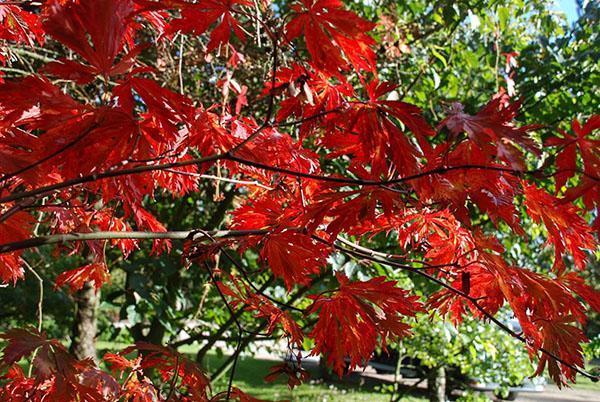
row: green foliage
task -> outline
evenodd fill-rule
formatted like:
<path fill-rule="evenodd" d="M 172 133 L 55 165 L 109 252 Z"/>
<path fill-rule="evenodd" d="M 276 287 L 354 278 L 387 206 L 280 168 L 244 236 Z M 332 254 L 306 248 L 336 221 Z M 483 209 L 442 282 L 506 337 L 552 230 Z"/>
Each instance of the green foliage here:
<path fill-rule="evenodd" d="M 518 342 L 507 334 L 499 330 L 491 324 L 483 324 L 474 320 L 467 320 L 457 327 L 438 318 L 431 320 L 421 317 L 414 326 L 414 336 L 403 341 L 401 347 L 404 355 L 418 358 L 426 366 L 431 368 L 441 366 L 458 368 L 463 375 L 484 383 L 497 383 L 505 387 L 521 384 L 525 378 L 533 373 L 533 368 L 526 352 Z"/>
<path fill-rule="evenodd" d="M 584 346 L 584 351 L 587 358 L 587 359 L 591 360 L 596 359 L 600 359 L 600 334 L 597 334 L 594 338 L 590 339 L 590 342 Z"/>

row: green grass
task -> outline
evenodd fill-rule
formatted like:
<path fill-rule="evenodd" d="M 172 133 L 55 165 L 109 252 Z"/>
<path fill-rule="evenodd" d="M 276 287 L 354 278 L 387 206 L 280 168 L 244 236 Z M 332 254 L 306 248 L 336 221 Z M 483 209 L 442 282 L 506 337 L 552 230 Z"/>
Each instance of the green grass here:
<path fill-rule="evenodd" d="M 575 389 L 588 390 L 593 391 L 600 392 L 600 382 L 594 382 L 588 378 L 581 375 L 577 375 L 577 383 L 571 386 Z M 589 373 L 596 375 L 600 375 L 600 366 L 590 365 L 587 368 Z"/>
<path fill-rule="evenodd" d="M 287 400 L 293 402 L 340 402 L 344 401 L 355 402 L 365 401 L 374 402 L 389 402 L 389 395 L 371 387 L 358 384 L 338 383 L 332 384 L 324 383 L 318 379 L 318 373 L 311 371 L 311 380 L 307 383 L 300 386 L 291 391 L 283 379 L 274 383 L 268 383 L 264 381 L 264 377 L 272 366 L 280 362 L 269 360 L 262 360 L 247 356 L 241 356 L 238 362 L 233 385 L 252 396 L 261 399 L 269 401 Z M 202 367 L 209 373 L 217 370 L 227 357 L 209 353 L 202 363 Z M 101 357 L 105 350 L 119 350 L 126 346 L 110 342 L 97 342 Z M 213 384 L 213 391 L 218 392 L 226 390 L 228 379 L 227 373 Z M 197 346 L 185 346 L 179 350 L 193 360 L 197 351 Z M 408 402 L 424 402 L 425 399 L 412 396 L 407 396 L 401 400 Z"/>
<path fill-rule="evenodd" d="M 371 387 L 341 383 L 329 384 L 318 381 L 318 373 L 311 372 L 312 380 L 290 391 L 283 380 L 275 383 L 266 383 L 263 378 L 269 372 L 269 368 L 279 362 L 274 361 L 262 360 L 247 356 L 242 356 L 239 360 L 233 385 L 255 397 L 269 401 L 288 400 L 294 402 L 318 402 L 322 401 L 333 402 L 349 401 L 354 402 L 362 401 L 377 402 L 389 401 L 389 395 L 381 392 Z M 577 376 L 577 383 L 571 386 L 575 389 L 594 391 L 600 392 L 600 382 L 595 383 L 583 376 Z M 202 365 L 207 372 L 214 372 L 226 358 L 209 353 Z M 118 350 L 126 346 L 108 342 L 98 342 L 98 349 Z M 215 383 L 213 390 L 218 392 L 227 388 L 228 373 Z M 186 346 L 179 351 L 186 354 L 193 360 L 198 346 Z M 406 396 L 402 401 L 413 402 L 422 402 L 426 400 L 415 396 Z"/>
<path fill-rule="evenodd" d="M 266 383 L 263 378 L 268 372 L 270 367 L 278 362 L 261 360 L 248 357 L 241 357 L 238 364 L 234 381 L 234 385 L 251 395 L 257 398 L 275 401 L 280 400 L 303 401 L 365 401 L 378 402 L 389 401 L 389 396 L 372 389 L 344 384 L 328 384 L 311 382 L 298 387 L 291 391 L 284 382 Z M 204 364 L 205 368 L 210 372 L 215 370 L 223 360 L 215 355 L 209 355 Z M 215 384 L 216 388 L 226 389 L 227 375 Z M 417 402 L 423 399 L 410 398 L 405 401 Z"/>
<path fill-rule="evenodd" d="M 577 383 L 571 386 L 575 389 L 577 389 L 595 391 L 600 392 L 600 382 L 593 382 L 589 379 L 585 377 L 581 376 L 580 375 L 577 379 Z"/>

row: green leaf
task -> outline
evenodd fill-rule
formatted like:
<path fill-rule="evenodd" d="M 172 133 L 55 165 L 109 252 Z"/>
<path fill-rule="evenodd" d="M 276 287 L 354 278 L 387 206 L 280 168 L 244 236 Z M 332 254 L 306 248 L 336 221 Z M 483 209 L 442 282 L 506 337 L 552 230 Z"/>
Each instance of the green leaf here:
<path fill-rule="evenodd" d="M 441 61 L 445 68 L 449 67 L 448 66 L 448 64 L 446 58 L 438 51 L 434 48 L 430 48 L 431 52 L 437 59 Z"/>
<path fill-rule="evenodd" d="M 510 19 L 510 12 L 508 8 L 506 7 L 498 7 L 498 13 L 497 11 L 500 28 L 503 32 L 507 27 L 508 23 Z"/>

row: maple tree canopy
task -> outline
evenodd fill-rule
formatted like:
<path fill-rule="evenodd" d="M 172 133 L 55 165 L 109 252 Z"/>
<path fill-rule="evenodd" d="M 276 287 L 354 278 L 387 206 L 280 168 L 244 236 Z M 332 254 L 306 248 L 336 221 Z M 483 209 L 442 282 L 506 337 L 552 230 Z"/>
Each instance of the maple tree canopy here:
<path fill-rule="evenodd" d="M 372 32 L 377 25 L 357 15 L 338 0 L 297 0 L 274 10 L 267 1 L 231 0 L 50 0 L 31 10 L 15 2 L 0 3 L 0 39 L 25 46 L 64 46 L 71 56 L 50 61 L 38 71 L 0 84 L 0 281 L 17 287 L 27 272 L 26 253 L 32 248 L 53 244 L 57 253 L 86 254 L 87 264 L 62 272 L 55 284 L 75 292 L 89 282 L 99 290 L 111 277 L 105 249 L 117 249 L 126 258 L 151 242 L 155 258 L 176 248 L 183 251 L 182 269 L 193 263 L 209 274 L 228 309 L 251 311 L 267 335 L 281 330 L 299 363 L 306 355 L 321 355 L 338 375 L 369 360 L 375 349 L 410 335 L 410 323 L 418 312 L 437 312 L 459 325 L 465 315 L 492 322 L 524 343 L 541 374 L 545 369 L 559 386 L 585 373 L 581 344 L 587 341 L 582 330 L 588 307 L 600 310 L 600 295 L 579 276 L 597 247 L 600 167 L 600 141 L 593 136 L 600 127 L 600 114 L 572 124 L 570 131 L 516 123 L 520 102 L 502 90 L 471 115 L 458 102 L 448 106 L 445 118 L 430 122 L 419 108 L 402 100 L 396 85 L 378 78 L 378 44 Z M 34 329 L 13 329 L 0 336 L 7 342 L 1 361 L 5 371 L 0 399 L 15 401 L 177 400 L 184 401 L 255 400 L 239 389 L 213 390 L 206 372 L 172 348 L 144 343 L 103 357 L 112 371 L 104 373 L 92 359 L 78 360 L 59 342 Z M 141 56 L 183 36 L 205 36 L 204 56 L 220 58 L 225 79 L 215 83 L 223 100 L 215 105 L 162 84 L 157 78 L 159 67 L 142 62 Z M 169 228 L 150 210 L 157 193 L 180 198 L 197 191 L 199 180 L 230 180 L 240 191 L 225 227 L 216 230 Z M 554 255 L 550 272 L 520 265 L 509 256 L 499 239 L 503 231 L 527 239 L 522 223 L 524 215 L 543 226 Z M 380 274 L 360 279 L 333 270 L 328 258 L 336 253 L 418 275 L 434 283 L 440 290 L 423 297 Z M 260 263 L 291 294 L 301 287 L 310 301 L 296 307 L 258 289 L 238 257 L 253 249 Z M 244 60 L 243 43 L 262 39 L 260 57 L 270 66 L 259 89 L 233 78 Z M 268 380 L 286 374 L 292 387 L 307 379 L 300 365 L 280 365 L 271 370 Z M 368 248 L 375 235 L 394 239 L 402 253 L 393 255 Z M 496 315 L 507 306 L 519 321 L 522 332 L 513 332 Z M 312 289 L 314 282 L 328 273 L 338 285 L 323 292 Z M 160 372 L 168 393 L 146 375 L 151 367 Z M 32 375 L 25 374 L 18 364 L 23 357 L 34 357 Z M 235 265 L 230 273 L 214 263 L 217 255 Z M 483 230 L 475 217 L 486 215 L 493 224 Z M 544 141 L 533 134 L 545 129 Z"/>

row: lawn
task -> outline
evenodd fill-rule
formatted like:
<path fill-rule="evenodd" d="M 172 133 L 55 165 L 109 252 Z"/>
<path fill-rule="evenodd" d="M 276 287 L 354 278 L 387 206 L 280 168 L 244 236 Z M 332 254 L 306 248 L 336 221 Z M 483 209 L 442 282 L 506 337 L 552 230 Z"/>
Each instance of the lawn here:
<path fill-rule="evenodd" d="M 335 402 L 348 401 L 352 402 L 359 401 L 380 402 L 389 401 L 390 395 L 367 385 L 341 383 L 329 384 L 321 382 L 315 379 L 317 373 L 311 373 L 313 380 L 291 391 L 283 381 L 272 383 L 265 382 L 263 378 L 268 372 L 270 367 L 278 363 L 276 361 L 256 359 L 250 356 L 242 356 L 239 360 L 233 385 L 255 397 L 270 401 L 288 400 L 295 402 Z M 208 372 L 213 372 L 219 367 L 226 357 L 209 354 L 201 366 Z M 573 388 L 600 392 L 600 383 L 595 383 L 582 376 L 577 376 L 577 383 L 572 385 Z M 108 342 L 98 342 L 99 350 L 108 349 L 117 350 L 122 347 L 127 346 Z M 214 384 L 214 391 L 226 390 L 228 377 L 226 375 Z M 194 358 L 197 347 L 191 346 L 182 347 L 180 351 Z M 406 396 L 401 400 L 409 402 L 423 402 L 427 400 L 416 396 Z"/>
<path fill-rule="evenodd" d="M 254 397 L 270 401 L 287 400 L 293 402 L 340 402 L 344 401 L 355 402 L 363 401 L 376 402 L 389 402 L 390 395 L 373 388 L 364 385 L 343 383 L 329 384 L 315 380 L 316 373 L 311 373 L 313 380 L 291 391 L 283 380 L 273 383 L 264 382 L 264 376 L 269 372 L 269 368 L 278 363 L 277 361 L 256 359 L 250 356 L 240 356 L 233 385 Z M 202 367 L 209 373 L 215 371 L 227 357 L 209 353 L 202 363 Z M 110 342 L 103 342 L 99 341 L 97 346 L 100 351 L 99 355 L 102 356 L 105 351 L 112 350 L 118 350 L 126 346 Z M 226 374 L 212 386 L 215 391 L 226 390 L 228 378 Z M 183 346 L 179 351 L 194 359 L 197 347 L 192 346 Z M 408 402 L 423 402 L 427 399 L 412 396 L 406 396 L 401 400 Z"/>
<path fill-rule="evenodd" d="M 600 393 L 600 382 L 594 382 L 588 378 L 578 374 L 576 383 L 571 386 L 575 389 L 579 389 L 586 390 L 595 391 Z M 591 373 L 597 375 L 600 373 L 600 366 L 591 364 L 585 368 Z"/>
<path fill-rule="evenodd" d="M 389 394 L 382 393 L 371 387 L 348 384 L 330 384 L 320 383 L 313 380 L 308 383 L 296 388 L 292 391 L 281 381 L 274 383 L 268 383 L 264 381 L 263 377 L 276 362 L 267 360 L 260 360 L 249 357 L 241 357 L 237 367 L 234 385 L 255 397 L 271 401 L 286 400 L 297 402 L 338 401 L 352 401 L 387 402 L 390 398 Z M 220 358 L 215 355 L 209 355 L 204 363 L 204 367 L 210 372 L 215 370 L 224 358 Z M 426 400 L 408 395 L 403 401 L 412 402 L 421 402 Z M 227 378 L 221 378 L 214 386 L 225 389 Z"/>

